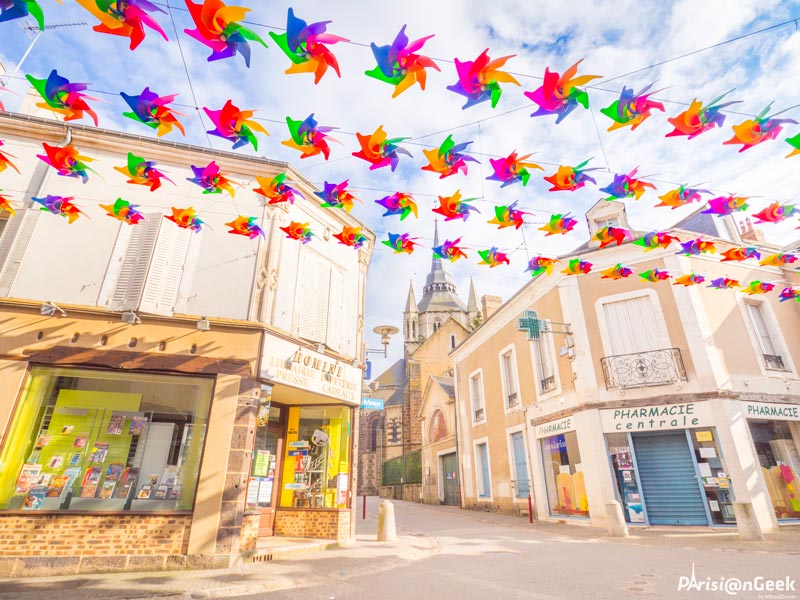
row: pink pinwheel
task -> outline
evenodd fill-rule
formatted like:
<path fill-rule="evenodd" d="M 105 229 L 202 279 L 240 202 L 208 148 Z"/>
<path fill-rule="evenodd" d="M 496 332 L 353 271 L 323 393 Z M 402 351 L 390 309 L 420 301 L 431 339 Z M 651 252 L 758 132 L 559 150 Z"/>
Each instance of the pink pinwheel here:
<path fill-rule="evenodd" d="M 169 41 L 166 34 L 158 23 L 147 12 L 167 12 L 148 0 L 77 0 L 77 2 L 102 22 L 93 28 L 96 32 L 115 35 L 130 38 L 130 50 L 135 50 L 145 38 L 145 26 L 149 27 L 159 33 L 165 41 Z"/>
<path fill-rule="evenodd" d="M 524 162 L 531 154 L 520 156 L 514 151 L 507 157 L 499 159 L 490 159 L 490 163 L 494 171 L 494 173 L 485 179 L 489 180 L 502 181 L 502 187 L 519 182 L 526 186 L 530 178 L 530 173 L 527 168 L 543 170 L 541 166 L 532 162 Z"/>
<path fill-rule="evenodd" d="M 656 93 L 660 90 L 647 93 L 652 84 L 642 89 L 638 95 L 631 89 L 624 87 L 619 98 L 606 108 L 600 109 L 600 112 L 609 117 L 614 123 L 607 129 L 610 131 L 629 126 L 634 130 L 643 122 L 651 116 L 651 112 L 655 109 L 664 112 L 664 105 L 649 99 L 649 96 Z"/>
<path fill-rule="evenodd" d="M 531 92 L 527 92 L 523 94 L 540 107 L 531 116 L 557 115 L 556 123 L 558 124 L 580 104 L 587 109 L 589 105 L 588 93 L 579 87 L 601 76 L 587 75 L 576 77 L 578 68 L 583 58 L 569 68 L 561 75 L 546 68 L 542 86 Z"/>
<path fill-rule="evenodd" d="M 63 115 L 65 121 L 70 121 L 82 119 L 85 113 L 89 115 L 97 127 L 98 121 L 97 115 L 92 108 L 88 105 L 87 100 L 99 100 L 83 93 L 89 86 L 85 83 L 73 83 L 58 74 L 54 69 L 46 79 L 38 79 L 30 75 L 26 75 L 27 79 L 43 99 L 45 103 L 37 103 L 38 107 L 54 111 Z"/>
<path fill-rule="evenodd" d="M 249 67 L 251 53 L 249 41 L 258 42 L 266 48 L 266 43 L 254 32 L 240 24 L 251 9 L 239 6 L 228 6 L 221 0 L 204 0 L 202 4 L 196 4 L 190 0 L 186 0 L 187 7 L 196 26 L 194 30 L 184 29 L 185 33 L 210 48 L 213 53 L 207 58 L 209 62 L 232 57 L 239 53 L 243 56 L 246 66 Z"/>
<path fill-rule="evenodd" d="M 405 33 L 406 24 L 403 26 L 391 45 L 379 46 L 372 42 L 371 47 L 377 64 L 375 68 L 364 74 L 395 86 L 392 98 L 396 97 L 416 83 L 419 83 L 421 90 L 425 89 L 427 73 L 426 68 L 440 69 L 431 58 L 417 53 L 429 39 L 435 36 L 431 35 L 410 42 Z"/>
<path fill-rule="evenodd" d="M 491 100 L 492 109 L 496 106 L 502 94 L 501 83 L 510 83 L 520 86 L 519 82 L 509 73 L 499 70 L 507 61 L 515 55 L 511 55 L 492 60 L 488 57 L 488 47 L 473 61 L 462 62 L 455 58 L 455 64 L 459 79 L 455 84 L 446 88 L 467 98 L 462 110 L 484 101 Z"/>
<path fill-rule="evenodd" d="M 202 108 L 215 126 L 214 130 L 207 131 L 208 133 L 233 141 L 233 150 L 250 143 L 254 150 L 258 151 L 258 142 L 255 132 L 259 132 L 269 136 L 265 128 L 251 118 L 254 114 L 255 110 L 241 110 L 228 100 L 221 110 L 211 110 L 206 107 Z"/>

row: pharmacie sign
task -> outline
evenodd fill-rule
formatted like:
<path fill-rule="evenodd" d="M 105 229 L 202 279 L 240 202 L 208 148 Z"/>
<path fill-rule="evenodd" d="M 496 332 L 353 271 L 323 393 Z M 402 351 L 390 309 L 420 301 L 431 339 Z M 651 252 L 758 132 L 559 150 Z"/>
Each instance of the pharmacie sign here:
<path fill-rule="evenodd" d="M 576 429 L 573 416 L 569 416 L 556 421 L 546 423 L 535 426 L 535 436 L 537 439 L 544 438 L 573 431 Z"/>
<path fill-rule="evenodd" d="M 749 418 L 796 421 L 800 421 L 800 405 L 769 403 L 757 403 L 743 402 L 746 417 Z"/>
<path fill-rule="evenodd" d="M 699 403 L 688 403 L 611 409 L 599 411 L 604 432 L 626 432 L 667 430 L 711 426 L 713 422 L 710 407 L 706 401 Z"/>

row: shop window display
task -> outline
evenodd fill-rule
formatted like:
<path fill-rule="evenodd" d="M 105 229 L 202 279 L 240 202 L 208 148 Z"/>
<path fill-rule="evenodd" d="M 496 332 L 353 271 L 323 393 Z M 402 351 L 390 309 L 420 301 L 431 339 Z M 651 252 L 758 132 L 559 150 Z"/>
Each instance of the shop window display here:
<path fill-rule="evenodd" d="M 800 438 L 800 429 L 797 424 L 786 421 L 750 421 L 749 426 L 763 475 L 777 519 L 781 520 L 792 519 L 800 519 L 800 454 L 796 440 Z M 791 433 L 795 427 L 795 438 Z"/>
<path fill-rule="evenodd" d="M 622 504 L 626 522 L 633 524 L 645 524 L 645 517 L 640 489 L 636 471 L 634 467 L 633 457 L 628 434 L 624 433 L 607 434 L 607 442 L 618 493 Z"/>
<path fill-rule="evenodd" d="M 267 402 L 263 411 L 259 405 L 258 427 L 257 427 L 246 500 L 248 508 L 272 508 L 273 491 L 278 469 L 278 455 L 281 450 L 281 435 L 280 430 L 283 408 L 272 406 Z"/>
<path fill-rule="evenodd" d="M 551 515 L 562 515 L 582 517 L 589 517 L 589 509 L 584 476 L 575 431 L 546 438 L 541 440 L 545 474 L 550 511 Z"/>
<path fill-rule="evenodd" d="M 192 510 L 213 387 L 212 379 L 35 367 L 31 371 L 0 455 L 0 510 L 97 511 L 135 511 Z"/>
<path fill-rule="evenodd" d="M 695 429 L 689 431 L 692 444 L 708 507 L 713 524 L 736 524 L 733 506 L 733 497 L 729 475 L 721 457 L 713 428 Z"/>

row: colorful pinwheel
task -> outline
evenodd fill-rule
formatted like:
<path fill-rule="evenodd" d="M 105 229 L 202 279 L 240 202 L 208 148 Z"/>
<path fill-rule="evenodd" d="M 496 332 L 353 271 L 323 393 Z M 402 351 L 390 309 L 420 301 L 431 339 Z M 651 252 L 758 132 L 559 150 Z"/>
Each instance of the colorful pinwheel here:
<path fill-rule="evenodd" d="M 254 188 L 253 191 L 267 199 L 267 204 L 277 204 L 285 202 L 294 203 L 295 195 L 299 195 L 298 191 L 285 183 L 288 174 L 284 172 L 279 174 L 271 179 L 256 176 L 257 183 L 259 184 L 259 188 Z"/>
<path fill-rule="evenodd" d="M 740 290 L 749 295 L 756 295 L 768 293 L 775 288 L 775 284 L 756 280 L 748 283 L 744 286 Z"/>
<path fill-rule="evenodd" d="M 172 207 L 172 215 L 164 215 L 164 218 L 173 222 L 181 228 L 191 230 L 195 233 L 200 233 L 205 224 L 197 215 L 193 207 L 183 209 Z"/>
<path fill-rule="evenodd" d="M 265 128 L 251 118 L 254 114 L 255 110 L 241 110 L 228 100 L 220 111 L 202 107 L 216 128 L 207 132 L 210 134 L 233 141 L 233 150 L 250 143 L 254 150 L 258 151 L 258 142 L 255 132 L 270 135 Z"/>
<path fill-rule="evenodd" d="M 13 20 L 24 18 L 30 15 L 35 19 L 39 27 L 40 31 L 44 31 L 44 13 L 36 0 L 0 0 L 0 23 Z"/>
<path fill-rule="evenodd" d="M 780 252 L 765 257 L 759 261 L 759 265 L 764 266 L 771 266 L 782 267 L 795 262 L 799 259 L 795 254 Z"/>
<path fill-rule="evenodd" d="M 481 258 L 481 262 L 477 264 L 486 265 L 492 268 L 504 263 L 508 265 L 510 264 L 510 260 L 506 253 L 500 252 L 498 248 L 494 246 L 487 250 L 479 250 L 478 253 Z"/>
<path fill-rule="evenodd" d="M 675 117 L 668 118 L 668 122 L 676 128 L 664 137 L 686 136 L 691 139 L 715 127 L 722 127 L 726 117 L 720 112 L 723 108 L 741 102 L 737 101 L 723 103 L 719 103 L 730 91 L 716 98 L 705 106 L 695 98 L 687 109 Z"/>
<path fill-rule="evenodd" d="M 715 254 L 716 250 L 715 243 L 712 241 L 706 241 L 699 238 L 685 242 L 681 242 L 681 249 L 675 254 L 682 254 L 688 256 L 697 256 L 708 253 Z"/>
<path fill-rule="evenodd" d="M 45 151 L 45 155 L 37 155 L 38 158 L 56 170 L 58 175 L 68 177 L 77 178 L 81 179 L 84 184 L 88 182 L 89 177 L 87 171 L 95 172 L 84 163 L 93 161 L 93 159 L 85 156 L 80 155 L 79 151 L 73 145 L 68 145 L 63 147 L 53 146 L 43 143 L 43 147 Z"/>
<path fill-rule="evenodd" d="M 467 203 L 476 198 L 461 199 L 460 190 L 457 190 L 452 196 L 438 197 L 440 205 L 432 210 L 432 211 L 445 217 L 444 221 L 449 221 L 457 219 L 467 220 L 472 211 L 480 213 L 479 209 Z"/>
<path fill-rule="evenodd" d="M 106 211 L 107 215 L 130 225 L 135 225 L 146 218 L 138 209 L 138 205 L 135 205 L 119 197 L 113 204 L 105 205 L 100 204 L 99 207 Z"/>
<path fill-rule="evenodd" d="M 43 198 L 31 197 L 33 201 L 41 205 L 40 210 L 64 217 L 68 219 L 69 225 L 78 219 L 82 212 L 78 207 L 73 204 L 74 197 L 67 197 L 56 195 L 48 195 Z"/>
<path fill-rule="evenodd" d="M 0 173 L 6 170 L 9 166 L 14 169 L 17 173 L 21 173 L 20 172 L 16 165 L 11 161 L 9 157 L 17 158 L 13 155 L 0 151 Z M 4 146 L 4 141 L 0 140 L 0 147 Z"/>
<path fill-rule="evenodd" d="M 266 236 L 264 231 L 257 223 L 257 217 L 252 216 L 250 217 L 240 215 L 233 221 L 225 224 L 225 226 L 232 228 L 227 232 L 230 234 L 240 235 L 245 236 L 252 240 L 260 236 L 260 237 L 265 238 Z"/>
<path fill-rule="evenodd" d="M 792 137 L 786 139 L 786 142 L 794 149 L 785 157 L 788 158 L 800 154 L 800 132 L 798 134 Z"/>
<path fill-rule="evenodd" d="M 732 138 L 724 142 L 725 145 L 732 144 L 732 145 L 741 144 L 739 152 L 743 152 L 748 149 L 765 141 L 776 139 L 779 134 L 782 130 L 784 124 L 789 123 L 797 124 L 797 121 L 792 119 L 778 119 L 766 115 L 771 107 L 771 103 L 752 119 L 748 119 L 739 124 L 732 127 L 734 134 Z"/>
<path fill-rule="evenodd" d="M 741 286 L 740 285 L 739 281 L 724 277 L 720 277 L 711 281 L 707 287 L 711 288 L 724 290 L 729 289 L 735 289 Z"/>
<path fill-rule="evenodd" d="M 498 225 L 498 229 L 513 226 L 518 230 L 524 223 L 524 215 L 529 215 L 530 213 L 516 209 L 518 203 L 517 201 L 507 206 L 495 206 L 495 217 L 487 223 Z"/>
<path fill-rule="evenodd" d="M 551 276 L 554 265 L 560 260 L 541 256 L 533 256 L 530 260 L 526 269 L 526 272 L 530 271 L 533 278 L 543 273 Z"/>
<path fill-rule="evenodd" d="M 666 271 L 655 268 L 643 272 L 638 276 L 647 281 L 651 282 L 655 282 L 664 281 L 670 278 L 672 276 Z"/>
<path fill-rule="evenodd" d="M 388 233 L 388 240 L 381 241 L 383 244 L 393 249 L 395 254 L 403 253 L 412 254 L 416 245 L 420 245 L 413 241 L 418 238 L 411 238 L 409 233 L 398 234 Z"/>
<path fill-rule="evenodd" d="M 619 98 L 606 108 L 599 110 L 615 122 L 607 129 L 610 131 L 629 126 L 634 130 L 643 122 L 651 116 L 651 112 L 655 109 L 664 113 L 665 109 L 663 104 L 649 99 L 649 95 L 656 94 L 659 90 L 647 93 L 653 84 L 644 87 L 638 94 L 624 86 Z"/>
<path fill-rule="evenodd" d="M 149 186 L 151 193 L 161 187 L 163 178 L 173 184 L 175 183 L 163 173 L 155 168 L 156 163 L 152 161 L 146 161 L 142 158 L 135 155 L 129 151 L 127 163 L 126 167 L 115 167 L 113 168 L 129 178 L 127 183 L 139 185 Z"/>
<path fill-rule="evenodd" d="M 174 126 L 185 136 L 185 129 L 177 117 L 184 114 L 172 110 L 168 105 L 174 101 L 178 94 L 160 97 L 147 87 L 138 95 L 129 95 L 122 92 L 120 94 L 133 112 L 124 112 L 123 116 L 142 123 L 151 128 L 156 130 L 159 137 L 171 132 Z"/>
<path fill-rule="evenodd" d="M 723 257 L 721 262 L 732 261 L 740 262 L 751 258 L 760 259 L 761 257 L 759 250 L 753 247 L 735 247 L 737 248 L 732 248 L 721 253 Z"/>
<path fill-rule="evenodd" d="M 399 161 L 399 154 L 403 154 L 412 158 L 412 154 L 397 144 L 409 138 L 404 137 L 388 139 L 382 125 L 376 129 L 374 133 L 367 135 L 356 133 L 356 136 L 362 149 L 352 155 L 371 163 L 370 170 L 390 166 L 394 172 Z"/>
<path fill-rule="evenodd" d="M 507 61 L 515 55 L 511 55 L 492 60 L 488 57 L 488 47 L 473 61 L 460 61 L 455 58 L 455 64 L 459 80 L 446 88 L 467 98 L 466 103 L 462 106 L 462 110 L 484 101 L 491 100 L 492 109 L 496 106 L 502 94 L 501 83 L 512 83 L 519 86 L 519 82 L 509 73 L 499 70 Z"/>
<path fill-rule="evenodd" d="M 633 274 L 633 270 L 631 268 L 625 267 L 618 263 L 614 266 L 602 271 L 602 275 L 601 279 L 608 279 L 617 280 L 628 277 Z"/>
<path fill-rule="evenodd" d="M 657 248 L 665 249 L 673 242 L 681 243 L 680 239 L 665 232 L 648 232 L 641 238 L 634 240 L 634 244 L 639 245 L 645 248 L 645 252 L 653 250 Z"/>
<path fill-rule="evenodd" d="M 326 32 L 327 26 L 331 21 L 323 21 L 310 24 L 294 15 L 293 9 L 289 7 L 288 11 L 286 32 L 281 34 L 269 32 L 270 36 L 293 63 L 291 67 L 284 72 L 288 74 L 313 72 L 315 76 L 315 85 L 319 82 L 330 66 L 337 74 L 341 78 L 338 62 L 333 53 L 327 48 L 326 44 L 334 44 L 340 42 L 346 42 L 350 40 Z"/>
<path fill-rule="evenodd" d="M 705 277 L 701 275 L 693 273 L 689 273 L 676 278 L 672 285 L 681 285 L 687 287 L 695 285 L 699 285 L 705 281 Z"/>
<path fill-rule="evenodd" d="M 320 206 L 324 208 L 340 208 L 349 213 L 353 209 L 354 202 L 358 200 L 347 188 L 350 180 L 344 180 L 342 183 L 335 184 L 325 181 L 323 190 L 313 193 L 324 201 Z"/>
<path fill-rule="evenodd" d="M 579 87 L 601 76 L 587 75 L 576 77 L 578 68 L 583 58 L 568 68 L 561 76 L 556 72 L 552 72 L 546 67 L 542 86 L 531 92 L 527 92 L 523 94 L 540 107 L 531 116 L 557 115 L 556 123 L 558 124 L 580 104 L 587 109 L 589 105 L 588 93 Z"/>
<path fill-rule="evenodd" d="M 782 290 L 780 294 L 779 301 L 782 302 L 789 300 L 794 300 L 800 302 L 800 290 L 797 290 L 792 287 L 787 287 Z"/>
<path fill-rule="evenodd" d="M 577 220 L 572 218 L 569 213 L 565 214 L 553 214 L 550 218 L 548 223 L 538 230 L 547 232 L 545 237 L 552 235 L 560 234 L 564 235 L 569 232 L 572 231 L 577 224 Z"/>
<path fill-rule="evenodd" d="M 669 207 L 675 209 L 685 206 L 694 202 L 698 202 L 702 200 L 701 194 L 706 193 L 711 193 L 710 190 L 689 188 L 682 185 L 677 188 L 669 191 L 658 198 L 662 201 L 654 207 Z"/>
<path fill-rule="evenodd" d="M 411 194 L 398 192 L 392 194 L 375 201 L 378 204 L 384 207 L 386 211 L 382 216 L 400 215 L 401 222 L 410 214 L 413 213 L 415 217 L 418 217 L 418 210 L 417 205 Z"/>
<path fill-rule="evenodd" d="M 362 227 L 355 227 L 343 226 L 342 230 L 340 233 L 332 235 L 342 244 L 357 249 L 362 247 L 367 240 L 367 236 L 362 233 Z"/>
<path fill-rule="evenodd" d="M 251 9 L 238 6 L 228 6 L 221 0 L 204 0 L 202 4 L 196 4 L 190 0 L 185 1 L 197 29 L 184 29 L 185 33 L 210 48 L 213 53 L 207 58 L 209 62 L 221 59 L 233 57 L 238 53 L 243 56 L 246 66 L 250 66 L 251 51 L 249 41 L 258 42 L 266 48 L 266 44 L 257 34 L 240 24 Z"/>
<path fill-rule="evenodd" d="M 396 97 L 415 83 L 419 83 L 421 90 L 425 89 L 427 73 L 425 69 L 430 67 L 440 72 L 438 65 L 429 57 L 417 53 L 429 39 L 435 36 L 431 35 L 410 42 L 405 33 L 406 26 L 404 24 L 392 44 L 378 47 L 375 43 L 370 43 L 377 65 L 374 69 L 365 72 L 366 75 L 395 86 L 392 98 Z"/>
<path fill-rule="evenodd" d="M 769 223 L 779 223 L 792 216 L 800 213 L 800 209 L 796 205 L 790 204 L 781 205 L 779 202 L 775 202 L 758 212 L 753 214 L 753 218 L 757 219 L 756 224 Z"/>
<path fill-rule="evenodd" d="M 73 83 L 58 74 L 54 69 L 46 79 L 38 79 L 30 75 L 25 76 L 44 101 L 36 106 L 56 112 L 63 115 L 65 121 L 79 120 L 84 118 L 84 113 L 90 115 L 96 127 L 99 119 L 93 109 L 87 104 L 87 100 L 99 100 L 82 93 L 89 85 L 85 83 Z"/>
<path fill-rule="evenodd" d="M 16 214 L 16 210 L 14 206 L 11 202 L 10 198 L 0 193 L 0 213 L 7 212 L 13 216 L 17 215 Z"/>
<path fill-rule="evenodd" d="M 468 172 L 468 167 L 467 162 L 480 162 L 473 157 L 462 152 L 473 142 L 467 142 L 459 144 L 454 143 L 450 134 L 438 149 L 423 150 L 423 153 L 430 163 L 422 167 L 422 170 L 432 171 L 440 174 L 440 179 L 444 178 L 462 171 L 465 176 Z"/>
<path fill-rule="evenodd" d="M 638 170 L 638 167 L 627 174 L 615 174 L 611 183 L 605 187 L 599 190 L 610 195 L 604 200 L 618 200 L 628 198 L 633 198 L 638 201 L 647 188 L 657 189 L 654 185 L 641 179 L 634 178 Z"/>
<path fill-rule="evenodd" d="M 560 272 L 569 275 L 577 275 L 590 273 L 593 266 L 590 262 L 579 259 L 570 259 L 567 267 Z"/>
<path fill-rule="evenodd" d="M 600 250 L 615 242 L 618 247 L 627 239 L 632 239 L 632 235 L 630 231 L 623 228 L 611 226 L 606 226 L 597 230 L 597 231 L 593 237 L 593 239 L 600 241 Z"/>
<path fill-rule="evenodd" d="M 79 4 L 96 17 L 102 23 L 93 27 L 95 32 L 110 34 L 130 38 L 130 50 L 135 50 L 145 38 L 145 26 L 149 27 L 159 33 L 165 41 L 169 41 L 166 34 L 158 23 L 147 13 L 156 12 L 167 13 L 149 0 L 77 0 Z"/>
<path fill-rule="evenodd" d="M 748 198 L 735 196 L 722 196 L 709 200 L 707 209 L 700 211 L 704 214 L 714 214 L 718 216 L 725 216 L 730 215 L 735 212 L 745 211 L 749 207 L 746 202 Z"/>
<path fill-rule="evenodd" d="M 287 116 L 286 119 L 290 134 L 290 139 L 280 142 L 284 145 L 297 150 L 301 152 L 301 159 L 319 155 L 320 153 L 328 160 L 330 153 L 330 148 L 326 140 L 337 141 L 333 138 L 328 136 L 327 133 L 338 128 L 325 126 L 319 126 L 312 113 L 305 120 L 301 121 L 294 120 Z"/>
<path fill-rule="evenodd" d="M 235 197 L 235 191 L 232 184 L 241 185 L 227 178 L 225 173 L 221 172 L 219 167 L 214 160 L 207 165 L 202 167 L 191 165 L 191 169 L 194 174 L 193 178 L 187 178 L 187 180 L 203 188 L 203 194 L 221 194 L 223 190 L 228 192 L 231 197 Z"/>
<path fill-rule="evenodd" d="M 311 242 L 313 234 L 308 223 L 292 222 L 287 226 L 279 229 L 287 234 L 287 239 L 291 239 L 300 241 L 304 244 Z"/>
<path fill-rule="evenodd" d="M 458 245 L 462 239 L 460 237 L 454 240 L 447 240 L 440 246 L 433 247 L 433 256 L 453 262 L 461 258 L 467 258 L 466 254 Z"/>
<path fill-rule="evenodd" d="M 490 159 L 490 163 L 495 173 L 486 178 L 489 180 L 501 181 L 503 187 L 519 182 L 526 186 L 530 178 L 530 173 L 527 168 L 543 170 L 541 166 L 532 162 L 524 162 L 531 154 L 520 156 L 514 151 L 508 157 L 499 159 Z"/>
<path fill-rule="evenodd" d="M 548 191 L 574 191 L 585 186 L 587 182 L 597 183 L 595 179 L 586 174 L 589 171 L 598 170 L 598 168 L 585 169 L 584 167 L 593 159 L 588 159 L 573 167 L 560 165 L 556 173 L 546 177 L 543 179 L 553 185 Z"/>

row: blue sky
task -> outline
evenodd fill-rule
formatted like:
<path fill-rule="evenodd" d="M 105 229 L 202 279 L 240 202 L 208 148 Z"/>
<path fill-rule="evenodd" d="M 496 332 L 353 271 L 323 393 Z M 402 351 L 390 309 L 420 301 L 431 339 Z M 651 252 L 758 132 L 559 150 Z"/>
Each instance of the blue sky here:
<path fill-rule="evenodd" d="M 637 166 L 659 186 L 636 203 L 628 201 L 631 224 L 638 229 L 662 227 L 685 216 L 686 210 L 655 209 L 657 196 L 681 183 L 699 184 L 716 192 L 751 195 L 755 212 L 773 201 L 797 201 L 799 158 L 783 160 L 790 149 L 783 139 L 800 131 L 800 126 L 789 125 L 778 139 L 742 153 L 721 143 L 731 136 L 730 126 L 761 110 L 770 101 L 777 112 L 798 103 L 800 84 L 800 30 L 791 24 L 619 78 L 624 74 L 800 16 L 800 3 L 765 0 L 540 2 L 528 0 L 409 2 L 229 2 L 254 7 L 248 19 L 270 48 L 254 46 L 250 70 L 240 57 L 207 63 L 208 49 L 182 32 L 192 24 L 183 2 L 171 0 L 169 14 L 155 15 L 170 38 L 169 44 L 152 32 L 135 52 L 128 51 L 127 40 L 77 27 L 45 32 L 20 70 L 43 78 L 54 68 L 73 81 L 86 81 L 105 103 L 97 105 L 101 126 L 150 136 L 150 130 L 120 116 L 126 108 L 118 92 L 137 93 L 146 86 L 161 94 L 179 93 L 189 143 L 205 146 L 209 123 L 196 113 L 180 54 L 182 48 L 199 107 L 219 108 L 230 97 L 240 108 L 254 108 L 272 136 L 261 139 L 260 155 L 291 162 L 317 185 L 348 179 L 362 203 L 353 211 L 384 239 L 386 232 L 412 232 L 424 246 L 412 256 L 394 255 L 384 246 L 377 246 L 370 271 L 366 331 L 383 322 L 399 325 L 410 278 L 415 281 L 418 299 L 429 265 L 436 196 L 460 191 L 464 197 L 478 197 L 479 214 L 464 222 L 439 224 L 443 237 L 463 237 L 471 258 L 450 266 L 464 298 L 472 276 L 480 293 L 509 296 L 529 278 L 524 270 L 529 254 L 559 255 L 584 242 L 587 234 L 583 221 L 571 235 L 545 239 L 537 229 L 554 212 L 571 212 L 580 218 L 601 196 L 593 185 L 573 193 L 549 193 L 542 176 L 554 172 L 559 164 L 576 164 L 592 156 L 599 187 Z M 289 5 L 306 21 L 333 20 L 328 30 L 355 43 L 332 46 L 342 68 L 341 80 L 331 70 L 316 87 L 312 75 L 284 75 L 290 63 L 268 36 L 268 32 L 284 28 Z M 427 90 L 415 87 L 392 100 L 392 87 L 363 75 L 375 65 L 368 43 L 389 44 L 404 23 L 412 39 L 436 33 L 421 52 L 439 60 L 441 72 L 429 71 Z M 602 75 L 589 89 L 591 111 L 579 108 L 556 127 L 553 117 L 529 118 L 535 107 L 522 93 L 538 88 L 546 65 L 559 72 L 583 57 L 582 73 Z M 462 111 L 463 98 L 444 89 L 457 81 L 452 59 L 471 60 L 487 47 L 492 58 L 515 53 L 507 65 L 523 85 L 507 86 L 496 110 L 485 104 Z M 722 128 L 692 140 L 663 137 L 671 128 L 665 118 L 677 114 L 695 97 L 706 101 L 734 87 L 731 98 L 741 100 Z M 617 98 L 623 84 L 638 90 L 654 80 L 668 112 L 657 113 L 635 131 L 606 131 L 610 121 L 598 111 Z M 279 142 L 288 137 L 284 117 L 303 118 L 313 112 L 321 124 L 339 127 L 330 161 L 305 159 Z M 413 159 L 403 158 L 397 171 L 368 171 L 368 164 L 350 155 L 359 148 L 353 133 L 369 133 L 382 124 L 391 137 L 409 137 Z M 441 180 L 424 170 L 423 148 L 438 146 L 450 132 L 457 142 L 470 141 L 482 164 L 470 166 L 470 173 Z M 546 171 L 536 171 L 529 185 L 503 187 L 485 179 L 491 172 L 488 159 L 513 152 L 532 153 Z M 0 24 L 0 61 L 11 72 L 31 41 L 16 22 Z M 419 219 L 384 218 L 374 200 L 394 191 L 415 193 L 420 209 Z M 523 231 L 499 230 L 488 224 L 494 205 L 514 202 L 533 213 Z M 91 15 L 75 3 L 41 0 L 48 23 L 95 22 Z M 511 254 L 511 267 L 479 267 L 476 250 L 496 246 Z M 794 240 L 791 227 L 764 225 L 768 238 L 785 244 Z M 1 98 L 10 110 L 16 110 L 20 98 L 6 94 Z M 16 78 L 8 87 L 24 94 L 25 82 Z M 211 137 L 213 148 L 228 149 L 226 141 Z M 800 107 L 781 115 L 800 120 Z M 391 350 L 396 358 L 403 346 L 395 341 Z M 171 18 L 181 34 L 178 48 Z M 370 346 L 379 347 L 377 336 L 369 335 Z M 183 141 L 176 132 L 169 139 Z"/>

